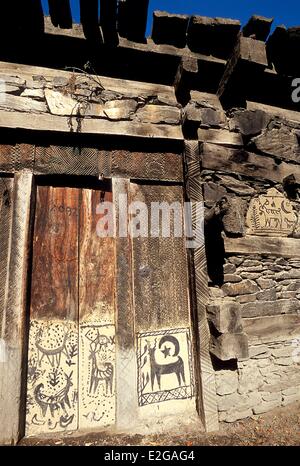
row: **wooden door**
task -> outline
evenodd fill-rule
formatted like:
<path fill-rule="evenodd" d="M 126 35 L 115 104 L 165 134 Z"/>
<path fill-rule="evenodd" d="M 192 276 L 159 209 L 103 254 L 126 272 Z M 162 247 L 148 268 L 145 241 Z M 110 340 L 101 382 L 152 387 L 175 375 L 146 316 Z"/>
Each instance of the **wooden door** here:
<path fill-rule="evenodd" d="M 102 190 L 82 189 L 77 188 L 38 186 L 33 241 L 32 275 L 27 390 L 27 435 L 85 428 L 98 428 L 114 423 L 115 412 L 114 365 L 115 344 L 114 325 L 114 240 L 110 238 L 101 238 L 97 236 L 96 228 L 99 218 L 96 205 L 111 198 L 111 193 Z"/>

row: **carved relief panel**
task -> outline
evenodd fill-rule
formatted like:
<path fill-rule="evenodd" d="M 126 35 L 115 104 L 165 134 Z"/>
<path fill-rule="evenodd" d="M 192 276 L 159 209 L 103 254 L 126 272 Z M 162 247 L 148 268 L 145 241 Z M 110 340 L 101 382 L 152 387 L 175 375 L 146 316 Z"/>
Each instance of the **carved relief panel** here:
<path fill-rule="evenodd" d="M 293 232 L 297 223 L 297 216 L 290 201 L 280 192 L 274 188 L 270 188 L 267 193 L 251 200 L 247 215 L 246 221 L 248 229 L 246 233 L 252 235 L 273 236 L 290 236 Z"/>

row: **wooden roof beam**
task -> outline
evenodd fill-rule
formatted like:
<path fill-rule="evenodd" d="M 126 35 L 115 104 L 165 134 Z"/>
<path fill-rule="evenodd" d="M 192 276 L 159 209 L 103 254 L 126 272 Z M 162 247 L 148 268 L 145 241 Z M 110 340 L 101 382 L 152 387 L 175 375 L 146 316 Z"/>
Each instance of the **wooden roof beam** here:
<path fill-rule="evenodd" d="M 119 40 L 117 30 L 117 0 L 101 0 L 100 7 L 100 23 L 102 31 L 104 43 L 110 46 L 116 46 L 119 44 Z"/>
<path fill-rule="evenodd" d="M 269 38 L 266 45 L 267 47 L 267 53 L 270 66 L 274 66 L 275 70 L 280 74 L 298 77 L 300 70 L 299 56 L 300 54 L 300 27 L 287 28 L 283 25 L 277 27 L 273 33 Z"/>
<path fill-rule="evenodd" d="M 136 42 L 146 42 L 145 36 L 146 32 L 147 20 L 148 14 L 149 0 L 119 0 L 118 15 L 118 31 L 121 37 L 125 37 L 129 40 Z"/>
<path fill-rule="evenodd" d="M 240 33 L 237 44 L 231 57 L 228 61 L 225 71 L 218 88 L 217 94 L 221 101 L 224 107 L 241 106 L 245 106 L 247 92 L 252 89 L 258 87 L 264 71 L 268 65 L 265 44 L 261 41 L 246 37 L 243 37 Z"/>
<path fill-rule="evenodd" d="M 190 50 L 199 53 L 206 55 L 212 55 L 219 58 L 228 59 L 236 43 L 238 34 L 240 30 L 240 21 L 236 20 L 221 18 L 213 18 L 197 16 L 192 16 L 189 25 L 187 35 L 187 43 Z"/>
<path fill-rule="evenodd" d="M 94 45 L 98 45 L 103 43 L 103 39 L 99 25 L 99 9 L 98 0 L 80 0 L 80 19 L 86 39 L 90 41 Z"/>
<path fill-rule="evenodd" d="M 164 11 L 154 11 L 153 16 L 152 38 L 155 44 L 167 44 L 172 45 L 179 48 L 183 48 L 186 46 L 187 38 L 187 29 L 189 21 L 189 16 L 185 15 L 180 15 L 170 14 Z"/>
<path fill-rule="evenodd" d="M 63 29 L 72 29 L 72 16 L 70 4 L 70 0 L 48 0 L 49 8 L 49 12 L 52 22 L 55 27 L 59 27 Z"/>
<path fill-rule="evenodd" d="M 268 37 L 270 33 L 271 27 L 274 19 L 256 15 L 253 15 L 249 20 L 247 24 L 242 28 L 242 33 L 244 37 L 250 37 L 257 40 L 263 41 L 265 42 Z"/>

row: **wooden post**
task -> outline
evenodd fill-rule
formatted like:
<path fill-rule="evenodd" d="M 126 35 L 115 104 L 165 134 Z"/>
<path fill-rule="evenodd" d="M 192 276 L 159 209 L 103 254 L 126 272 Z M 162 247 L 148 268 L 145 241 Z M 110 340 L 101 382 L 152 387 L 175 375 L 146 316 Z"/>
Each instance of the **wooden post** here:
<path fill-rule="evenodd" d="M 24 393 L 26 365 L 24 363 L 26 356 L 26 337 L 27 281 L 31 202 L 33 177 L 31 173 L 21 172 L 15 175 L 14 181 L 12 205 L 12 213 L 8 259 L 8 273 L 6 283 L 2 330 L 2 363 L 0 360 L 0 444 L 16 444 L 24 433 L 25 422 L 23 417 L 25 412 L 25 398 Z"/>
<path fill-rule="evenodd" d="M 134 329 L 134 316 L 132 298 L 132 273 L 131 256 L 132 252 L 131 241 L 128 234 L 125 231 L 122 238 L 119 231 L 120 223 L 122 221 L 122 227 L 127 226 L 127 208 L 125 204 L 125 199 L 128 201 L 130 182 L 129 180 L 113 178 L 112 182 L 113 188 L 113 197 L 115 209 L 116 249 L 116 341 L 117 345 L 116 358 L 116 423 L 118 428 L 128 428 L 131 420 L 137 419 L 137 410 L 136 361 Z M 119 218 L 122 214 L 123 218 Z"/>
<path fill-rule="evenodd" d="M 211 431 L 218 430 L 218 418 L 216 396 L 215 378 L 210 356 L 209 351 L 210 335 L 206 313 L 206 306 L 208 302 L 208 283 L 205 245 L 204 243 L 191 251 L 191 270 L 193 278 L 192 288 L 194 301 L 194 329 L 196 341 L 198 342 L 198 359 L 196 368 L 198 379 L 198 411 L 206 431 Z M 199 152 L 198 141 L 186 141 L 185 150 L 187 193 L 189 199 L 191 203 L 203 202 L 200 174 Z M 193 229 L 194 228 L 195 216 L 195 212 L 192 212 Z"/>

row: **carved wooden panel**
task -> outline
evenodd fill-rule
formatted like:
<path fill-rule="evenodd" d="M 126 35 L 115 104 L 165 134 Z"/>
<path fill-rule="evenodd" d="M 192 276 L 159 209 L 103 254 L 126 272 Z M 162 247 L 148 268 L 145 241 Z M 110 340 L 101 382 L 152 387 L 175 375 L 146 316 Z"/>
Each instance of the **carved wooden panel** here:
<path fill-rule="evenodd" d="M 27 434 L 43 433 L 55 431 L 73 430 L 77 428 L 78 373 L 78 239 L 79 217 L 79 190 L 72 188 L 41 187 L 37 188 L 37 199 L 33 246 L 33 260 L 28 365 L 27 404 Z"/>
<path fill-rule="evenodd" d="M 98 208 L 103 202 L 112 202 L 112 193 L 107 191 L 83 189 L 81 193 L 80 216 L 79 272 L 80 276 L 79 285 L 79 390 L 79 428 L 102 428 L 114 424 L 116 404 L 115 395 L 115 353 L 116 349 L 115 338 L 115 243 L 114 237 L 100 237 L 97 233 L 97 225 L 101 218 Z"/>
<path fill-rule="evenodd" d="M 267 193 L 251 200 L 247 215 L 247 223 L 248 227 L 247 234 L 253 235 L 274 236 L 280 236 L 284 237 L 292 234 L 297 224 L 297 216 L 290 201 L 280 192 L 274 188 L 270 188 Z"/>

